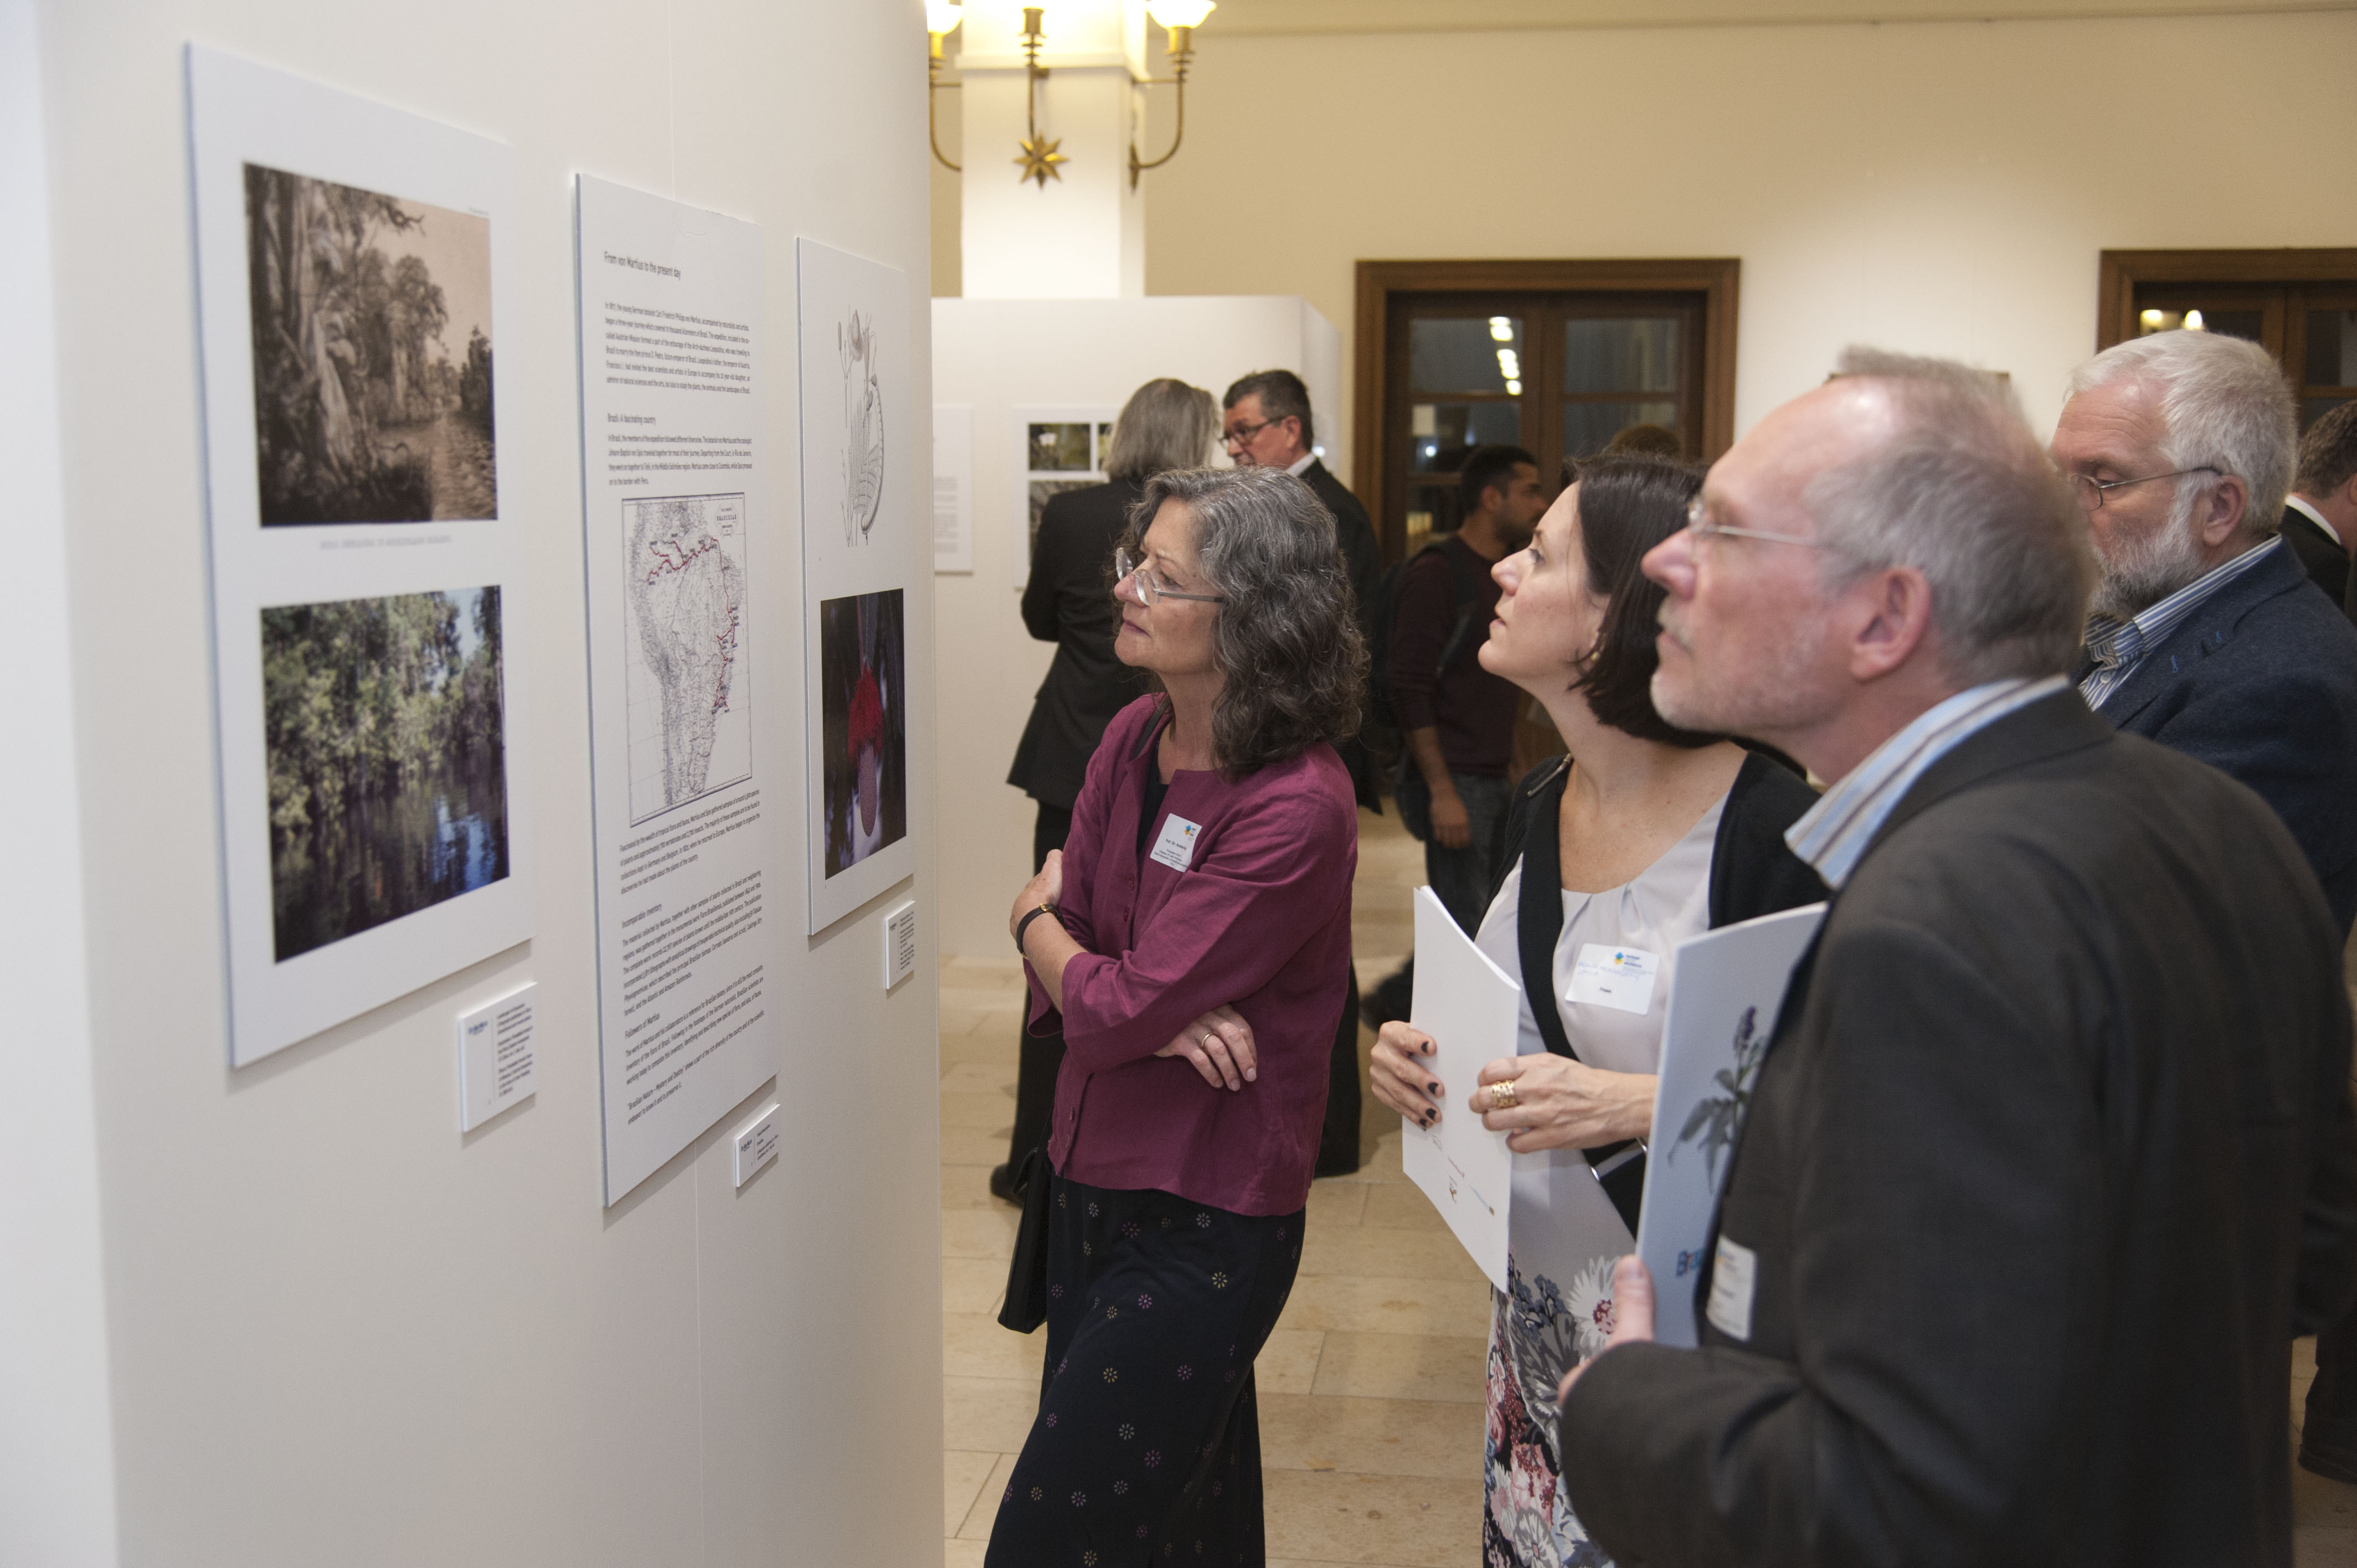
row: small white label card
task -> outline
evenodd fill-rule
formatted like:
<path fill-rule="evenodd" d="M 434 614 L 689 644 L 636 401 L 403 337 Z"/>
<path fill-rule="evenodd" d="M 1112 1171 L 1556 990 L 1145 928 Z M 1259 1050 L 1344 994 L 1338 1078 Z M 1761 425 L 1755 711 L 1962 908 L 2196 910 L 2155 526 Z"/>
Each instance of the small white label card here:
<path fill-rule="evenodd" d="M 460 1016 L 458 1023 L 461 1131 L 467 1133 L 536 1091 L 535 983 L 481 1005 Z"/>
<path fill-rule="evenodd" d="M 1190 865 L 1200 825 L 1172 813 L 1166 818 L 1162 831 L 1151 853 L 1151 858 L 1176 870 L 1184 871 Z"/>
<path fill-rule="evenodd" d="M 1602 1005 L 1641 1015 L 1648 1013 L 1660 967 L 1660 955 L 1640 949 L 1583 943 L 1577 959 L 1567 998 L 1573 1003 Z"/>
<path fill-rule="evenodd" d="M 758 1172 L 777 1157 L 780 1142 L 780 1102 L 772 1101 L 735 1134 L 734 1185 L 740 1188 Z"/>
<path fill-rule="evenodd" d="M 883 987 L 888 992 L 914 972 L 917 951 L 916 905 L 912 899 L 902 903 L 887 913 L 884 921 L 884 957 Z"/>
<path fill-rule="evenodd" d="M 1752 1313 L 1756 1285 L 1756 1252 L 1721 1235 L 1717 1241 L 1706 1316 L 1712 1325 L 1731 1337 L 1747 1343 L 1750 1339 Z"/>

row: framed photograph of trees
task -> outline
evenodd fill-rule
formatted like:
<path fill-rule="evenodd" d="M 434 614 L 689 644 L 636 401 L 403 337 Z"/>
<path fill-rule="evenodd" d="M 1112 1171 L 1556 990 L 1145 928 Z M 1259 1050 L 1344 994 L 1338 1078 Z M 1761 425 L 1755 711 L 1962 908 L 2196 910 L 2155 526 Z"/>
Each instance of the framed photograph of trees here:
<path fill-rule="evenodd" d="M 242 1066 L 530 939 L 530 810 L 520 746 L 522 542 L 500 470 L 506 378 L 493 373 L 501 327 L 512 323 L 511 160 L 502 145 L 192 45 L 188 59 L 212 578 L 231 1061 Z"/>

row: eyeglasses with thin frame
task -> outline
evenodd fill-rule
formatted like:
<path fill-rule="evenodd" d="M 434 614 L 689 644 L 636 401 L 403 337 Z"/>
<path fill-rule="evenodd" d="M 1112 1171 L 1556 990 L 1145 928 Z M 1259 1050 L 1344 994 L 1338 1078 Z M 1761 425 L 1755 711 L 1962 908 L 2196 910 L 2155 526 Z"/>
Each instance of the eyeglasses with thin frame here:
<path fill-rule="evenodd" d="M 2091 513 L 2103 508 L 2108 492 L 2117 489 L 2198 473 L 2222 474 L 2222 470 L 2213 465 L 2201 465 L 2170 472 L 2104 482 L 2080 473 L 2068 473 L 2064 476 L 2071 483 L 2083 509 Z"/>
<path fill-rule="evenodd" d="M 1794 535 L 1745 528 L 1715 522 L 1707 519 L 1703 500 L 1698 496 L 1688 507 L 1686 514 L 1686 531 L 1698 542 L 1722 536 L 1732 536 L 1775 542 L 1781 542 L 1812 549 L 1831 550 L 1836 547 L 1825 542 Z"/>
<path fill-rule="evenodd" d="M 1230 448 L 1241 447 L 1248 445 L 1262 432 L 1276 424 L 1283 422 L 1281 418 L 1264 421 L 1256 424 L 1240 426 L 1222 433 L 1221 439 L 1223 446 Z"/>
<path fill-rule="evenodd" d="M 1149 566 L 1124 548 L 1114 552 L 1115 588 L 1135 576 L 1146 605 L 1152 606 L 1163 598 L 1219 604 L 1227 602 L 1222 596 L 1181 592 L 1164 585 Z"/>

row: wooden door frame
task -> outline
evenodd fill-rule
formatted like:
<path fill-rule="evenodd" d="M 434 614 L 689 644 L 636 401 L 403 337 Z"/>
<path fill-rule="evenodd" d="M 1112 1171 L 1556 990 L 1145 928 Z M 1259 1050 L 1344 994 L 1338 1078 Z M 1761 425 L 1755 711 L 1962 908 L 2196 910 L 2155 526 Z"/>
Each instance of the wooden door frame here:
<path fill-rule="evenodd" d="M 1732 443 L 1740 262 L 1738 258 L 1679 258 L 1675 259 L 1360 261 L 1356 263 L 1354 343 L 1353 489 L 1372 518 L 1388 516 L 1385 469 L 1380 456 L 1387 385 L 1386 331 L 1392 297 L 1398 294 L 1587 293 L 1687 292 L 1704 295 L 1704 351 L 1700 457 L 1712 461 Z"/>
<path fill-rule="evenodd" d="M 2100 254 L 2096 349 L 2100 351 L 2136 335 L 2136 288 L 2142 284 L 2317 285 L 2357 284 L 2357 248 L 2275 248 L 2247 249 L 2104 251 Z"/>

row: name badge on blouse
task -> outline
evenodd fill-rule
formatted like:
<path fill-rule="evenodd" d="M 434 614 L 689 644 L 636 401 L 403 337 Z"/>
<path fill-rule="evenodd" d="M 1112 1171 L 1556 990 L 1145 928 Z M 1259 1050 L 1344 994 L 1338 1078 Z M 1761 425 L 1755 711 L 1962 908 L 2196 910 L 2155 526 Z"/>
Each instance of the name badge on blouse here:
<path fill-rule="evenodd" d="M 1178 871 L 1189 869 L 1200 829 L 1200 824 L 1171 814 L 1166 818 L 1161 832 L 1151 853 L 1151 858 Z"/>
<path fill-rule="evenodd" d="M 1601 1005 L 1641 1015 L 1649 1012 L 1660 964 L 1658 954 L 1641 950 L 1587 942 L 1579 949 L 1567 997 L 1572 1003 Z"/>

